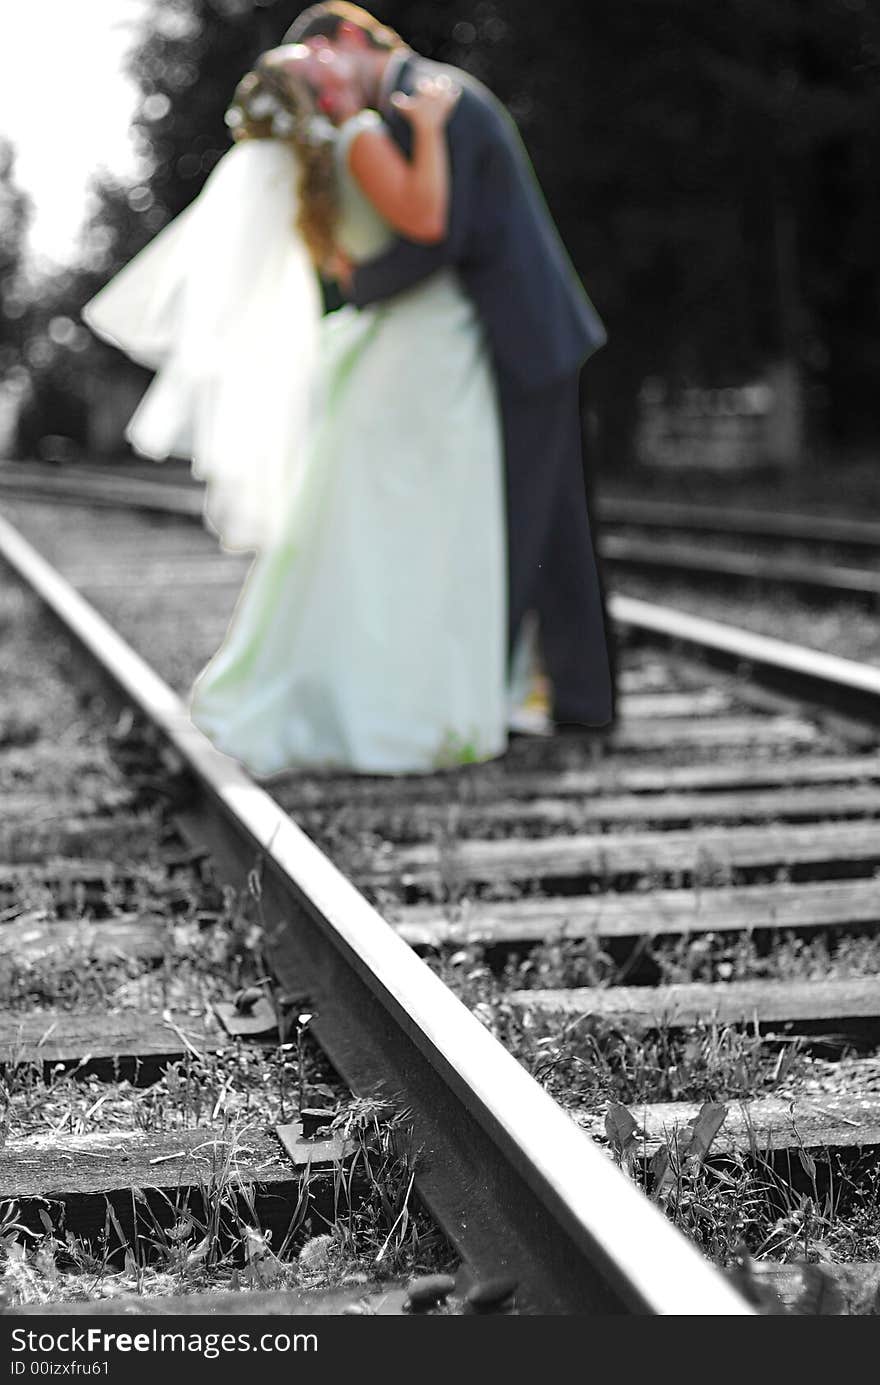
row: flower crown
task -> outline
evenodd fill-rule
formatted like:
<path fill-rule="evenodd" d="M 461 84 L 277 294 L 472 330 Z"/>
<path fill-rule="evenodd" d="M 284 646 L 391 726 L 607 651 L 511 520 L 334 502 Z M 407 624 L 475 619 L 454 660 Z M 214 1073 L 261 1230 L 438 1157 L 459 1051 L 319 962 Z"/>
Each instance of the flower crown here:
<path fill-rule="evenodd" d="M 272 136 L 284 138 L 295 134 L 306 143 L 315 146 L 331 143 L 336 137 L 335 127 L 326 116 L 318 112 L 296 115 L 283 104 L 279 97 L 264 86 L 258 86 L 254 93 L 246 92 L 237 94 L 236 101 L 225 113 L 225 121 L 234 136 L 247 119 L 267 126 L 267 133 Z"/>

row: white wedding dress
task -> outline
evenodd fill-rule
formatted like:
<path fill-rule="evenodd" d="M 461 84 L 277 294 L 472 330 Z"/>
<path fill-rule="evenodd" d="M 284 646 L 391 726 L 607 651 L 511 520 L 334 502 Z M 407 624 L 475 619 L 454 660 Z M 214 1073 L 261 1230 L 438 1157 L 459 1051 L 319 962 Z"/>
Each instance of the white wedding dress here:
<path fill-rule="evenodd" d="M 507 747 L 505 543 L 500 432 L 491 367 L 482 328 L 453 271 L 443 271 L 382 305 L 359 311 L 349 306 L 316 321 L 314 276 L 303 278 L 302 249 L 293 230 L 294 207 L 270 272 L 254 273 L 246 304 L 222 287 L 228 321 L 206 329 L 203 309 L 197 315 L 212 377 L 207 387 L 188 344 L 181 354 L 173 309 L 164 309 L 165 355 L 160 374 L 130 427 L 132 441 L 154 455 L 192 446 L 195 468 L 208 479 L 208 514 L 223 537 L 259 536 L 261 550 L 247 578 L 224 643 L 194 686 L 190 714 L 216 745 L 262 775 L 298 766 L 386 773 L 421 771 L 497 756 Z M 380 117 L 365 111 L 341 128 L 336 149 L 342 211 L 338 234 L 342 249 L 356 262 L 378 254 L 392 234 L 347 171 L 347 151 L 357 130 Z M 266 140 L 235 145 L 225 159 L 258 163 L 280 200 L 294 201 L 295 173 L 289 149 Z M 103 293 L 116 295 L 111 332 L 98 295 L 86 315 L 92 325 L 128 350 L 118 308 L 151 300 L 134 261 Z M 203 220 L 194 242 L 217 260 L 222 229 Z M 231 335 L 242 378 L 220 356 Z M 270 389 L 249 358 L 251 348 L 269 372 Z M 256 341 L 244 325 L 249 315 L 268 338 Z M 261 209 L 249 205 L 241 217 L 256 223 Z M 227 449 L 221 418 L 237 450 Z M 196 437 L 183 438 L 193 417 Z M 183 217 L 201 216 L 197 202 Z M 204 438 L 216 449 L 199 453 Z"/>

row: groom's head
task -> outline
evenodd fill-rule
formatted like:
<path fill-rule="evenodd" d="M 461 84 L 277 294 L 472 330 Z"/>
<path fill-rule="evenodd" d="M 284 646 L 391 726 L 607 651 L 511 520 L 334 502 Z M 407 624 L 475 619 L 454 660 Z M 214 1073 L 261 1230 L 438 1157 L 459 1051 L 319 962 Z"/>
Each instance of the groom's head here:
<path fill-rule="evenodd" d="M 323 38 L 340 46 L 363 40 L 372 47 L 387 52 L 401 46 L 403 41 L 394 29 L 382 23 L 364 9 L 345 0 L 327 0 L 306 8 L 287 30 L 282 40 L 283 45 L 307 42 L 315 38 Z"/>
<path fill-rule="evenodd" d="M 357 111 L 375 103 L 380 78 L 390 53 L 404 45 L 399 35 L 360 7 L 340 0 L 309 6 L 285 33 L 281 46 L 268 55 L 273 66 L 296 73 L 307 82 L 315 94 L 317 105 L 333 122 L 338 123 Z"/>

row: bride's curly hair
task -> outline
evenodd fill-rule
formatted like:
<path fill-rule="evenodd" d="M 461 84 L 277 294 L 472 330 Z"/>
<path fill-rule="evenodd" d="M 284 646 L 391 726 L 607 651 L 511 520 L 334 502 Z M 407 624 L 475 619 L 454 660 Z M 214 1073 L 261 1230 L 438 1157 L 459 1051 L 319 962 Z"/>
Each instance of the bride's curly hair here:
<path fill-rule="evenodd" d="M 319 115 L 312 92 L 304 82 L 288 79 L 282 81 L 277 74 L 260 66 L 259 62 L 240 80 L 225 116 L 234 141 L 248 139 L 275 139 L 288 144 L 294 150 L 300 171 L 297 225 L 315 265 L 320 268 L 329 258 L 334 248 L 339 209 L 333 138 L 321 137 L 326 121 Z"/>

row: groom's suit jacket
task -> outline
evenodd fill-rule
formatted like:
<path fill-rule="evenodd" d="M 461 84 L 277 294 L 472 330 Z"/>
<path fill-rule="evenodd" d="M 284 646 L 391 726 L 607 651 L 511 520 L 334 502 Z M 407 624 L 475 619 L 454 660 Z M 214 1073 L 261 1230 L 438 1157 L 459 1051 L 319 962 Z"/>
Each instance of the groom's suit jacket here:
<path fill-rule="evenodd" d="M 414 54 L 401 66 L 393 89 L 411 93 L 420 74 L 447 73 L 463 90 L 447 126 L 451 171 L 451 193 L 448 232 L 442 243 L 425 247 L 399 238 L 387 252 L 355 268 L 350 297 L 359 308 L 384 299 L 414 285 L 441 267 L 454 266 L 481 316 L 497 366 L 525 389 L 537 389 L 576 372 L 588 355 L 606 341 L 606 333 L 569 260 L 542 195 L 530 161 L 510 116 L 489 90 L 461 70 L 434 63 Z M 410 123 L 390 105 L 381 113 L 398 144 L 409 154 L 412 140 Z"/>

